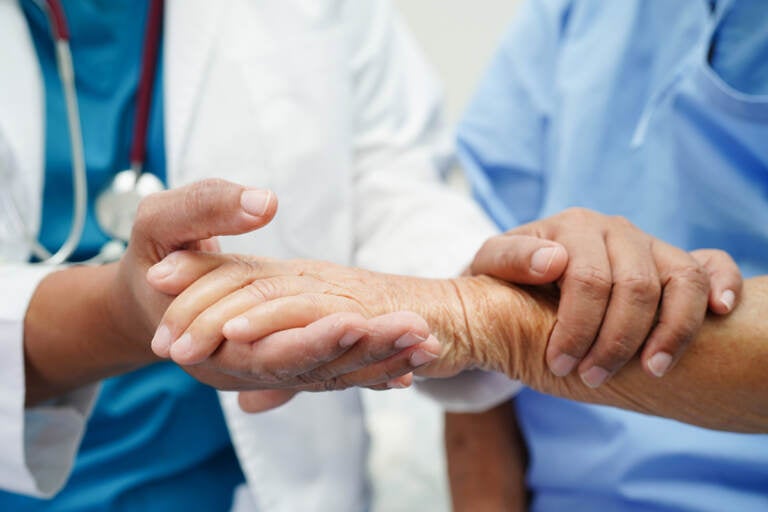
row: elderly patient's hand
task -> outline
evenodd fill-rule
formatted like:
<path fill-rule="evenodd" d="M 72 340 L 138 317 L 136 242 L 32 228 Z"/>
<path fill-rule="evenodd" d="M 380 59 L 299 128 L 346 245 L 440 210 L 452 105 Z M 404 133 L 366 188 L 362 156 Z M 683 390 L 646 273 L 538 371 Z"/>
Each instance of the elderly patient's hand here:
<path fill-rule="evenodd" d="M 160 291 L 178 296 L 165 313 L 160 329 L 170 331 L 170 346 L 154 346 L 155 351 L 183 365 L 198 365 L 192 372 L 214 360 L 218 366 L 232 365 L 233 382 L 224 386 L 239 389 L 257 389 L 289 387 L 303 389 L 336 389 L 356 385 L 374 385 L 418 369 L 421 374 L 444 377 L 475 366 L 504 372 L 515 377 L 515 362 L 519 360 L 517 346 L 525 346 L 528 339 L 546 337 L 554 321 L 551 302 L 537 299 L 505 283 L 486 276 L 434 280 L 382 274 L 322 262 L 303 260 L 282 261 L 251 257 L 182 252 L 166 257 L 162 280 L 149 271 L 150 283 Z M 417 316 L 397 313 L 419 329 L 405 330 L 399 341 L 390 335 L 372 334 L 386 343 L 367 340 L 341 348 L 336 341 L 344 327 L 334 330 L 335 322 L 354 318 L 359 331 L 376 333 L 390 325 L 397 311 L 413 311 L 425 319 L 428 325 L 419 326 Z M 325 317 L 344 312 L 348 317 Z"/>
<path fill-rule="evenodd" d="M 384 389 L 410 385 L 413 370 L 437 358 L 442 349 L 424 320 L 414 313 L 389 308 L 387 313 L 376 316 L 340 288 L 304 273 L 321 264 L 312 262 L 282 262 L 263 259 L 182 251 L 171 255 L 147 274 L 151 285 L 169 295 L 178 295 L 165 314 L 151 346 L 157 355 L 171 358 L 196 377 L 218 388 L 244 390 L 257 389 L 333 390 L 356 386 Z M 230 331 L 248 334 L 246 342 L 221 344 L 223 327 L 227 321 L 265 303 L 275 311 L 260 311 L 268 316 L 265 323 L 238 327 L 238 320 L 231 323 Z M 343 276 L 327 275 L 342 281 L 354 275 Z M 223 369 L 231 378 L 222 379 L 219 374 Z M 334 265 L 334 270 L 346 270 Z"/>

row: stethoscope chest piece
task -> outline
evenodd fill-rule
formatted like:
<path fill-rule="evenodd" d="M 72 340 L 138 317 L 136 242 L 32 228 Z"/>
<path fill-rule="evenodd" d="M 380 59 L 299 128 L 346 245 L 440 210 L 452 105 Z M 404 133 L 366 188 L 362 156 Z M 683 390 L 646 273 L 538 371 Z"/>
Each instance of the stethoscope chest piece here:
<path fill-rule="evenodd" d="M 109 187 L 102 192 L 97 198 L 95 206 L 96 217 L 100 227 L 104 233 L 114 238 L 127 242 L 130 238 L 132 228 L 139 204 L 145 197 L 165 189 L 164 185 L 161 180 L 151 173 L 143 173 L 139 175 L 133 170 L 129 169 L 118 173 L 114 178 Z"/>

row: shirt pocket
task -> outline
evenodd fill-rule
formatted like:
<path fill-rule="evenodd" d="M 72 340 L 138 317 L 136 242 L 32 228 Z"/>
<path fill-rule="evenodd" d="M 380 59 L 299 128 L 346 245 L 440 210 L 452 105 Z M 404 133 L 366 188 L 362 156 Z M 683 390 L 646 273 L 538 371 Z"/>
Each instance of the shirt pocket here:
<path fill-rule="evenodd" d="M 686 218 L 690 238 L 688 246 L 721 248 L 731 253 L 741 266 L 745 274 L 768 271 L 768 143 L 768 97 L 746 95 L 731 88 L 710 68 L 704 57 L 695 69 L 683 82 L 673 101 L 671 117 L 675 168 L 680 175 L 680 214 Z"/>

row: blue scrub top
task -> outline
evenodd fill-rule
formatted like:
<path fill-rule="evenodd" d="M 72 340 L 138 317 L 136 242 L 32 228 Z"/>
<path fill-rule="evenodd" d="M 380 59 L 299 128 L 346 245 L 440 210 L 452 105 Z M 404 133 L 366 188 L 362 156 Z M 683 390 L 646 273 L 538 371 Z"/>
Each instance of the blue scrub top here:
<path fill-rule="evenodd" d="M 459 129 L 459 150 L 477 199 L 502 228 L 509 228 L 577 205 L 626 217 L 651 234 L 683 248 L 720 248 L 732 253 L 745 275 L 768 274 L 768 97 L 753 94 L 763 88 L 762 77 L 748 73 L 751 61 L 728 56 L 729 48 L 742 47 L 744 55 L 768 59 L 765 49 L 768 2 L 754 2 L 751 16 L 724 17 L 729 2 L 718 2 L 714 13 L 707 2 L 671 2 L 667 0 L 529 0 L 523 4 L 481 84 Z M 524 390 L 515 402 L 530 453 L 528 483 L 534 493 L 532 511 L 768 511 L 768 436 L 717 432 L 609 407 L 581 404 Z M 745 50 L 735 33 L 763 34 Z M 737 18 L 742 26 L 727 25 Z"/>
<path fill-rule="evenodd" d="M 86 432 L 70 479 L 64 490 L 51 501 L 38 500 L 0 492 L 0 511 L 62 511 L 81 512 L 114 510 L 149 511 L 189 510 L 224 511 L 230 508 L 234 488 L 244 480 L 231 444 L 215 391 L 198 383 L 173 363 L 160 363 L 129 374 L 106 380 Z M 94 197 L 107 185 L 116 172 L 128 168 L 135 103 L 148 2 L 135 0 L 63 1 L 70 27 L 89 183 L 89 212 L 84 236 L 75 256 L 84 258 L 94 255 L 107 238 L 99 229 L 93 215 Z M 67 236 L 72 216 L 71 158 L 64 106 L 47 19 L 32 0 L 21 1 L 29 24 L 45 82 L 46 102 L 46 168 L 41 243 L 55 251 Z M 164 179 L 165 167 L 163 128 L 162 66 L 159 62 L 149 127 L 147 169 Z"/>

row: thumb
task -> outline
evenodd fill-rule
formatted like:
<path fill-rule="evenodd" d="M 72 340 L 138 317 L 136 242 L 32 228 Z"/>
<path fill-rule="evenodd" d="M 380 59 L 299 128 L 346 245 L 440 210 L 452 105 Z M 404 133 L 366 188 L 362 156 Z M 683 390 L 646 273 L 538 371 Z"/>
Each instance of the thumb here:
<path fill-rule="evenodd" d="M 249 188 L 220 179 L 207 179 L 176 189 L 164 191 L 147 197 L 140 203 L 130 243 L 142 247 L 154 248 L 151 260 L 158 260 L 174 250 L 185 248 L 216 236 L 241 234 L 260 228 L 271 221 L 277 211 L 277 197 L 269 190 Z"/>
<path fill-rule="evenodd" d="M 488 239 L 478 252 L 470 268 L 471 274 L 487 274 L 513 283 L 535 285 L 553 283 L 561 277 L 568 263 L 568 255 L 566 249 L 558 243 L 538 237 L 523 235 L 504 234 Z"/>

